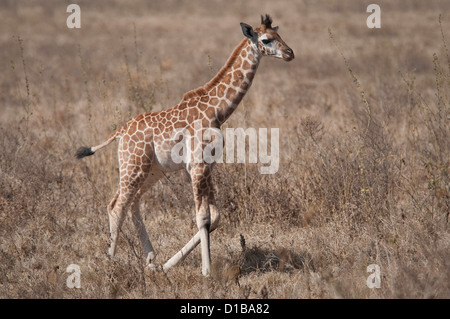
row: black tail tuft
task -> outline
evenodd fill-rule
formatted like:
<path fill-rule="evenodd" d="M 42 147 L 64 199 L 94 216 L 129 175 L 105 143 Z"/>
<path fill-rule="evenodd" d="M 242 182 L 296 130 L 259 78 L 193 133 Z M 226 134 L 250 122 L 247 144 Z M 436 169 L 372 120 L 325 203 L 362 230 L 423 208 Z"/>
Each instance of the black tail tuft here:
<path fill-rule="evenodd" d="M 76 158 L 79 159 L 84 158 L 84 157 L 93 155 L 94 153 L 90 147 L 80 147 L 77 151 L 75 155 Z"/>

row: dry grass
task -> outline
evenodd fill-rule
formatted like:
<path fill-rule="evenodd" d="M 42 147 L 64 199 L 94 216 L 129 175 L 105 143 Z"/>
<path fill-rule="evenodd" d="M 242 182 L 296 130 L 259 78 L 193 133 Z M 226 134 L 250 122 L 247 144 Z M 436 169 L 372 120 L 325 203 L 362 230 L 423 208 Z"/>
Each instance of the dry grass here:
<path fill-rule="evenodd" d="M 365 25 L 367 4 L 356 1 L 253 1 L 237 2 L 193 1 L 129 2 L 78 1 L 82 11 L 82 28 L 74 31 L 65 27 L 67 2 L 8 1 L 0 3 L 0 111 L 0 298 L 265 298 L 450 298 L 449 170 L 450 62 L 450 4 L 446 1 L 378 2 L 382 9 L 382 29 L 370 30 Z M 277 175 L 260 175 L 255 164 L 224 164 L 215 166 L 216 199 L 223 215 L 219 229 L 212 234 L 212 278 L 203 279 L 200 272 L 200 253 L 197 248 L 182 264 L 165 274 L 146 270 L 138 238 L 129 220 L 125 221 L 115 261 L 107 259 L 108 225 L 106 207 L 116 188 L 118 170 L 114 145 L 85 161 L 76 161 L 72 156 L 79 145 L 99 143 L 119 125 L 138 113 L 175 106 L 184 92 L 208 81 L 218 70 L 242 37 L 238 22 L 243 21 L 255 25 L 265 11 L 272 14 L 283 38 L 294 49 L 297 58 L 291 62 L 264 59 L 250 91 L 225 127 L 280 127 L 281 164 Z M 167 261 L 196 231 L 191 190 L 185 173 L 178 172 L 159 182 L 142 203 L 145 222 L 160 262 Z M 65 268 L 72 263 L 81 266 L 81 289 L 67 289 Z M 368 289 L 366 266 L 376 263 L 381 269 L 381 289 Z"/>

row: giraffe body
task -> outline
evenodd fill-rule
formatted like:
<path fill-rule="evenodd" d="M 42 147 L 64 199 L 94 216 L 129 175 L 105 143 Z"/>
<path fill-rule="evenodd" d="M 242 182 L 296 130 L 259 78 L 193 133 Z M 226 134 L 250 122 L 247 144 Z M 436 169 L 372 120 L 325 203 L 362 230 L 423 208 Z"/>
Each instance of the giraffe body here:
<path fill-rule="evenodd" d="M 186 169 L 191 178 L 195 202 L 198 233 L 176 254 L 163 266 L 164 271 L 178 263 L 201 242 L 202 253 L 202 272 L 206 277 L 210 272 L 210 252 L 209 233 L 218 227 L 220 215 L 215 202 L 211 178 L 212 164 L 204 161 L 195 161 L 195 147 L 191 140 L 185 139 L 176 134 L 183 130 L 195 138 L 208 129 L 218 129 L 226 121 L 236 108 L 250 87 L 262 56 L 275 56 L 290 62 L 294 57 L 293 51 L 282 41 L 277 32 L 278 27 L 271 28 L 271 17 L 261 17 L 261 26 L 255 30 L 249 25 L 241 23 L 241 27 L 246 38 L 237 46 L 224 66 L 213 79 L 203 86 L 185 94 L 179 104 L 167 110 L 157 112 L 140 114 L 128 122 L 110 136 L 108 140 L 98 146 L 80 148 L 76 155 L 79 159 L 92 154 L 119 138 L 118 157 L 120 168 L 120 180 L 118 190 L 108 206 L 111 240 L 109 255 L 114 257 L 119 232 L 127 210 L 131 210 L 131 216 L 141 241 L 148 264 L 154 266 L 153 262 L 156 255 L 147 234 L 139 209 L 140 197 L 168 172 Z M 175 145 L 181 146 L 189 150 L 184 161 L 175 161 L 172 152 Z M 196 146 L 203 150 L 207 144 L 200 142 Z"/>

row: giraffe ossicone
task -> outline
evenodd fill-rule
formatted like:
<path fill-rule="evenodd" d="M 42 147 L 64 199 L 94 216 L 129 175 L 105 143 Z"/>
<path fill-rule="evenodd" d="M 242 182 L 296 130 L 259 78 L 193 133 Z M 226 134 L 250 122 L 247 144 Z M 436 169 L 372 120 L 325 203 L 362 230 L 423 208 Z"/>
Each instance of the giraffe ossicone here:
<path fill-rule="evenodd" d="M 294 58 L 293 50 L 283 41 L 277 32 L 279 27 L 272 27 L 272 19 L 267 15 L 261 17 L 261 25 L 256 29 L 245 23 L 241 23 L 241 28 L 245 37 L 234 50 L 225 64 L 215 77 L 203 86 L 185 94 L 179 104 L 166 110 L 138 115 L 117 130 L 102 144 L 91 147 L 80 147 L 76 153 L 77 159 L 92 155 L 118 138 L 118 153 L 120 180 L 117 191 L 108 206 L 111 241 L 108 253 L 111 257 L 115 255 L 119 233 L 127 211 L 131 210 L 131 218 L 139 236 L 148 265 L 153 267 L 156 254 L 148 236 L 140 211 L 139 203 L 143 194 L 168 172 L 184 169 L 190 174 L 194 196 L 198 232 L 184 247 L 163 265 L 162 269 L 166 270 L 181 262 L 199 243 L 201 247 L 202 265 L 202 274 L 206 276 L 210 274 L 211 261 L 210 252 L 210 233 L 218 227 L 220 215 L 215 202 L 211 176 L 213 164 L 200 157 L 195 160 L 174 160 L 173 151 L 176 144 L 178 148 L 189 150 L 185 155 L 192 158 L 196 153 L 196 148 L 203 152 L 209 149 L 211 155 L 215 157 L 214 146 L 222 141 L 211 132 L 216 132 L 234 111 L 250 87 L 262 57 L 270 56 L 290 61 Z M 209 130 L 209 141 L 198 142 L 193 149 L 192 143 L 183 142 L 183 136 L 175 137 L 174 132 L 183 130 L 194 136 L 195 123 L 201 123 L 202 130 Z"/>

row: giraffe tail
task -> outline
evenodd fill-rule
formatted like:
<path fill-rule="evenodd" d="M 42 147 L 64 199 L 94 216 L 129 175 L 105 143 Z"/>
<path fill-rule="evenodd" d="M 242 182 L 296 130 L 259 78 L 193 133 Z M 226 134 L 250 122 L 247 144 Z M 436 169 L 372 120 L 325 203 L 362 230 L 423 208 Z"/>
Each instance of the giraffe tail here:
<path fill-rule="evenodd" d="M 96 151 L 104 147 L 105 147 L 115 140 L 116 138 L 121 137 L 121 130 L 119 130 L 114 133 L 104 142 L 103 143 L 96 146 L 88 147 L 83 146 L 79 148 L 75 154 L 75 158 L 80 159 L 89 156 L 94 155 Z"/>

